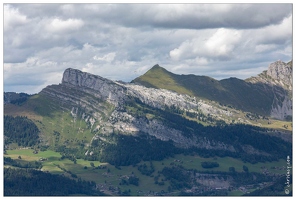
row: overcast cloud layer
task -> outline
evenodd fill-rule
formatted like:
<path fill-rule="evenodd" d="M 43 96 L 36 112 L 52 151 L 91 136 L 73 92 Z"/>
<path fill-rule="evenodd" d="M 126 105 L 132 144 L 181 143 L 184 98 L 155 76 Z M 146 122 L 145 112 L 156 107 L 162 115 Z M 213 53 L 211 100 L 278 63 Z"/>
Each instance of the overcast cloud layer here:
<path fill-rule="evenodd" d="M 69 67 L 92 73 L 114 80 L 130 81 L 149 70 L 153 65 L 157 64 L 176 74 L 187 74 L 206 75 L 217 79 L 236 77 L 243 79 L 254 76 L 267 69 L 269 64 L 280 59 L 285 62 L 292 60 L 292 4 L 4 4 L 4 91 L 36 93 L 48 85 L 60 83 L 63 71 Z"/>

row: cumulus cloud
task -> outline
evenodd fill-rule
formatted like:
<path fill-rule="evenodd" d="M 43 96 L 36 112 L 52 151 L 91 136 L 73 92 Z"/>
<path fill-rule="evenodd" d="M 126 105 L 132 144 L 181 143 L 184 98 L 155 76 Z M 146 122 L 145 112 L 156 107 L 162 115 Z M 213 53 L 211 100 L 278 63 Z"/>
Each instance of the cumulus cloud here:
<path fill-rule="evenodd" d="M 16 8 L 14 8 L 9 5 L 4 5 L 4 31 L 8 31 L 13 29 L 14 28 L 18 26 L 20 26 L 27 23 L 28 21 L 27 16 L 21 13 L 20 13 L 18 9 Z"/>
<path fill-rule="evenodd" d="M 205 42 L 205 46 L 207 50 L 207 54 L 209 55 L 213 55 L 215 57 L 222 58 L 226 58 L 226 59 L 231 56 L 233 51 L 235 48 L 239 43 L 241 38 L 241 34 L 239 31 L 235 31 L 222 28 L 220 29 L 219 29 Z"/>
<path fill-rule="evenodd" d="M 112 53 L 109 53 L 101 57 L 97 56 L 94 56 L 93 59 L 96 60 L 109 62 L 113 61 L 116 55 L 116 53 L 114 52 L 110 52 Z"/>
<path fill-rule="evenodd" d="M 285 43 L 288 41 L 290 42 L 292 39 L 292 15 L 289 16 L 283 19 L 282 23 L 281 23 L 277 25 L 271 25 L 263 29 L 263 28 L 257 30 L 258 34 L 256 40 L 259 42 L 266 44 L 273 44 Z"/>
<path fill-rule="evenodd" d="M 173 28 L 178 29 L 182 28 L 189 29 L 195 29 L 218 28 L 222 27 L 226 28 L 245 29 L 265 27 L 271 24 L 276 24 L 280 23 L 282 19 L 291 13 L 292 4 L 117 4 L 99 5 L 92 4 L 82 6 L 87 12 L 83 13 L 84 16 L 90 16 L 94 18 L 98 17 L 106 22 L 120 24 L 133 27 L 146 26 L 166 28 Z M 73 16 L 80 11 L 68 5 L 67 4 L 63 10 L 70 10 L 69 16 Z"/>
<path fill-rule="evenodd" d="M 62 16 L 66 18 L 75 18 L 78 16 L 92 20 L 99 18 L 104 22 L 134 27 L 145 26 L 172 28 L 178 29 L 182 28 L 191 29 L 220 28 L 250 29 L 268 26 L 271 24 L 277 24 L 281 23 L 282 19 L 290 15 L 292 11 L 292 4 L 81 4 L 77 5 L 73 4 L 35 4 L 27 5 L 19 4 L 18 7 L 20 8 L 30 16 L 34 17 L 39 16 Z"/>
<path fill-rule="evenodd" d="M 51 61 L 47 61 L 41 60 L 36 57 L 30 57 L 23 63 L 4 63 L 4 91 L 26 92 L 30 94 L 36 93 L 40 91 L 48 85 L 56 82 L 61 79 L 61 73 L 58 69 L 57 63 Z"/>
<path fill-rule="evenodd" d="M 5 91 L 22 91 L 30 93 L 38 92 L 47 85 L 60 83 L 62 74 L 65 69 L 70 67 L 96 74 L 115 80 L 129 81 L 141 75 L 154 65 L 158 64 L 175 73 L 188 74 L 207 75 L 218 79 L 236 75 L 239 78 L 245 78 L 259 73 L 275 60 L 289 61 L 292 57 L 292 4 L 4 4 L 4 83 Z"/>
<path fill-rule="evenodd" d="M 55 18 L 46 26 L 46 30 L 52 32 L 56 32 L 61 33 L 70 31 L 74 31 L 80 29 L 83 25 L 84 24 L 82 20 L 78 19 L 71 19 L 63 20 L 56 18 Z"/>
<path fill-rule="evenodd" d="M 170 51 L 170 55 L 173 60 L 177 60 L 189 58 L 198 58 L 202 57 L 205 61 L 205 57 L 209 59 L 217 60 L 225 60 L 230 59 L 233 55 L 233 51 L 240 42 L 241 37 L 241 33 L 235 30 L 220 28 L 213 33 L 208 39 L 194 38 L 192 40 L 188 40 L 182 43 L 179 47 L 174 49 L 175 50 Z"/>
<path fill-rule="evenodd" d="M 255 50 L 255 52 L 260 53 L 268 51 L 273 51 L 277 46 L 273 44 L 258 44 L 260 45 L 256 45 Z"/>

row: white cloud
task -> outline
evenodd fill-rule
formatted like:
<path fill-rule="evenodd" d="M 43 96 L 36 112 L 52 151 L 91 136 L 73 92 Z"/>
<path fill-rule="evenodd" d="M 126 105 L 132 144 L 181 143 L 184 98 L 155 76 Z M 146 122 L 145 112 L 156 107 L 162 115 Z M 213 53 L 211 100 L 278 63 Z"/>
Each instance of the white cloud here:
<path fill-rule="evenodd" d="M 210 62 L 204 57 L 197 57 L 191 61 L 194 61 L 190 64 L 195 65 L 193 64 L 200 65 L 206 65 Z"/>
<path fill-rule="evenodd" d="M 205 58 L 216 60 L 222 60 L 229 59 L 233 56 L 233 52 L 236 47 L 240 42 L 241 38 L 241 34 L 239 31 L 235 30 L 221 28 L 212 33 L 209 38 L 205 39 L 201 37 L 194 38 L 190 40 L 187 40 L 180 45 L 179 47 L 174 49 L 170 51 L 170 57 L 175 61 L 186 59 L 193 59 L 191 58 L 197 59 L 201 57 L 203 58 L 203 63 L 205 63 Z"/>
<path fill-rule="evenodd" d="M 3 12 L 4 18 L 4 31 L 8 31 L 13 29 L 18 26 L 20 26 L 27 23 L 28 21 L 27 17 L 19 12 L 19 10 L 9 5 L 4 5 L 4 14 Z"/>
<path fill-rule="evenodd" d="M 95 68 L 96 66 L 92 63 L 87 63 L 82 69 L 83 72 L 94 73 Z"/>
<path fill-rule="evenodd" d="M 97 56 L 94 56 L 93 59 L 95 60 L 108 62 L 112 62 L 114 59 L 116 55 L 116 53 L 114 52 L 110 52 L 112 53 L 109 53 L 101 57 Z"/>
<path fill-rule="evenodd" d="M 258 44 L 260 45 L 256 45 L 255 50 L 255 52 L 260 53 L 268 51 L 273 51 L 277 46 L 273 44 Z"/>
<path fill-rule="evenodd" d="M 286 4 L 214 4 L 174 4 L 170 5 L 164 4 L 159 5 L 151 5 L 150 9 L 145 6 L 142 7 L 142 15 L 140 15 L 145 22 L 153 26 L 159 26 L 171 28 L 189 28 L 194 29 L 217 28 L 221 27 L 239 29 L 258 28 L 267 26 L 271 24 L 277 24 L 285 17 L 291 13 L 292 5 Z"/>
<path fill-rule="evenodd" d="M 205 46 L 208 56 L 213 55 L 213 57 L 222 58 L 226 58 L 230 57 L 233 53 L 233 51 L 238 43 L 239 43 L 241 38 L 241 34 L 239 31 L 220 28 L 222 29 L 219 29 L 206 41 Z"/>
<path fill-rule="evenodd" d="M 52 32 L 56 32 L 60 33 L 61 32 L 65 32 L 74 31 L 80 29 L 84 24 L 84 22 L 82 20 L 78 19 L 71 19 L 63 20 L 56 18 L 55 18 L 46 26 L 46 30 Z"/>
<path fill-rule="evenodd" d="M 65 4 L 60 6 L 60 10 L 62 11 L 64 15 L 68 15 L 71 14 L 71 15 L 75 13 L 75 8 L 74 4 Z"/>
<path fill-rule="evenodd" d="M 4 91 L 8 91 L 25 92 L 31 94 L 39 92 L 48 85 L 52 84 L 56 84 L 60 82 L 64 68 L 63 66 L 59 65 L 55 62 L 41 59 L 38 57 L 29 57 L 25 62 L 21 63 L 4 63 Z"/>
<path fill-rule="evenodd" d="M 172 60 L 177 61 L 180 59 L 182 52 L 181 47 L 182 49 L 182 45 L 184 46 L 187 46 L 183 43 L 181 43 L 183 44 L 178 48 L 176 48 L 172 50 L 169 52 L 170 56 L 172 59 Z"/>
<path fill-rule="evenodd" d="M 197 57 L 202 56 L 202 52 L 204 52 L 204 40 L 200 37 L 196 37 L 198 38 L 187 39 L 186 41 L 182 42 L 180 46 L 179 47 L 172 50 L 169 53 L 172 60 L 177 61 L 187 59 L 194 59 Z"/>
<path fill-rule="evenodd" d="M 257 31 L 256 31 L 258 35 L 256 40 L 259 42 L 268 44 L 277 43 L 283 43 L 287 41 L 287 40 L 290 41 L 292 40 L 292 15 L 291 15 L 288 17 L 283 19 L 283 20 L 280 24 L 276 25 L 271 25 L 265 28 L 258 29 Z"/>

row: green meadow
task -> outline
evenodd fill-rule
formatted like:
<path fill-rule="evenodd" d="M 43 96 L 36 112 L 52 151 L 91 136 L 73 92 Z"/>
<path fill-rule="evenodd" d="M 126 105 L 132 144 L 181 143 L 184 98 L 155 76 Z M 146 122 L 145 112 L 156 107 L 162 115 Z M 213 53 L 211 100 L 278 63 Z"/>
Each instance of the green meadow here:
<path fill-rule="evenodd" d="M 247 166 L 250 172 L 261 172 L 261 167 L 264 167 L 273 173 L 285 174 L 285 170 L 274 169 L 277 167 L 283 167 L 286 165 L 286 161 L 282 159 L 276 162 L 257 163 L 255 164 L 245 163 L 240 160 L 228 157 L 203 158 L 198 156 L 186 155 L 179 154 L 174 156 L 173 158 L 168 158 L 161 161 L 152 161 L 155 171 L 150 176 L 144 175 L 137 169 L 137 166 L 126 166 L 116 167 L 107 163 L 102 163 L 98 161 L 88 161 L 78 158 L 76 164 L 67 159 L 61 159 L 61 155 L 58 153 L 50 150 L 44 151 L 39 151 L 38 154 L 34 154 L 32 149 L 21 149 L 17 150 L 8 150 L 4 156 L 20 161 L 39 161 L 42 157 L 47 160 L 42 161 L 42 171 L 47 171 L 56 174 L 63 174 L 71 178 L 71 174 L 75 174 L 79 178 L 89 181 L 93 181 L 99 184 L 106 184 L 111 186 L 120 187 L 121 191 L 130 190 L 132 196 L 140 195 L 139 191 L 147 192 L 152 191 L 161 192 L 161 190 L 167 191 L 169 184 L 161 174 L 158 180 L 164 180 L 164 185 L 155 184 L 154 177 L 158 175 L 158 171 L 162 171 L 163 168 L 171 166 L 172 164 L 181 165 L 186 169 L 197 169 L 195 170 L 206 172 L 207 170 L 201 167 L 201 162 L 210 161 L 219 163 L 219 167 L 213 168 L 210 170 L 217 171 L 228 172 L 230 167 L 234 167 L 237 172 L 243 172 L 243 165 Z M 134 174 L 134 175 L 139 178 L 139 185 L 137 186 L 129 184 L 130 185 L 120 185 L 121 180 L 121 176 Z M 237 196 L 242 194 L 240 191 L 233 191 L 229 194 L 231 195 Z M 145 164 L 150 167 L 150 162 L 146 161 L 143 161 L 137 165 Z M 19 158 L 20 155 L 21 160 Z"/>

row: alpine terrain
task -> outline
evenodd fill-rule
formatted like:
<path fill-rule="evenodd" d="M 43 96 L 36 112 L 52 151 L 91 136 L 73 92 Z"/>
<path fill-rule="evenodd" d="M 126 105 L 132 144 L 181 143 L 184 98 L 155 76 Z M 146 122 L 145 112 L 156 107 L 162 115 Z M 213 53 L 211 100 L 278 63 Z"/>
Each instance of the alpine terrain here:
<path fill-rule="evenodd" d="M 28 196 L 41 195 L 73 195 L 158 196 L 196 196 L 281 195 L 292 195 L 291 191 L 285 194 L 285 189 L 292 184 L 291 177 L 287 175 L 287 170 L 292 158 L 292 61 L 287 63 L 276 61 L 258 76 L 242 80 L 235 78 L 216 80 L 210 77 L 193 75 L 176 75 L 157 65 L 153 66 L 148 72 L 128 83 L 112 80 L 71 68 L 65 70 L 60 84 L 47 86 L 40 93 L 33 95 L 22 93 L 4 92 L 4 195 Z M 62 184 L 71 184 L 78 189 L 68 190 L 53 186 L 48 179 Z M 32 186 L 28 183 L 33 182 L 35 177 L 42 177 L 46 182 L 41 181 Z M 44 184 L 48 185 L 48 193 L 44 192 Z M 18 179 L 23 181 L 16 185 Z"/>

